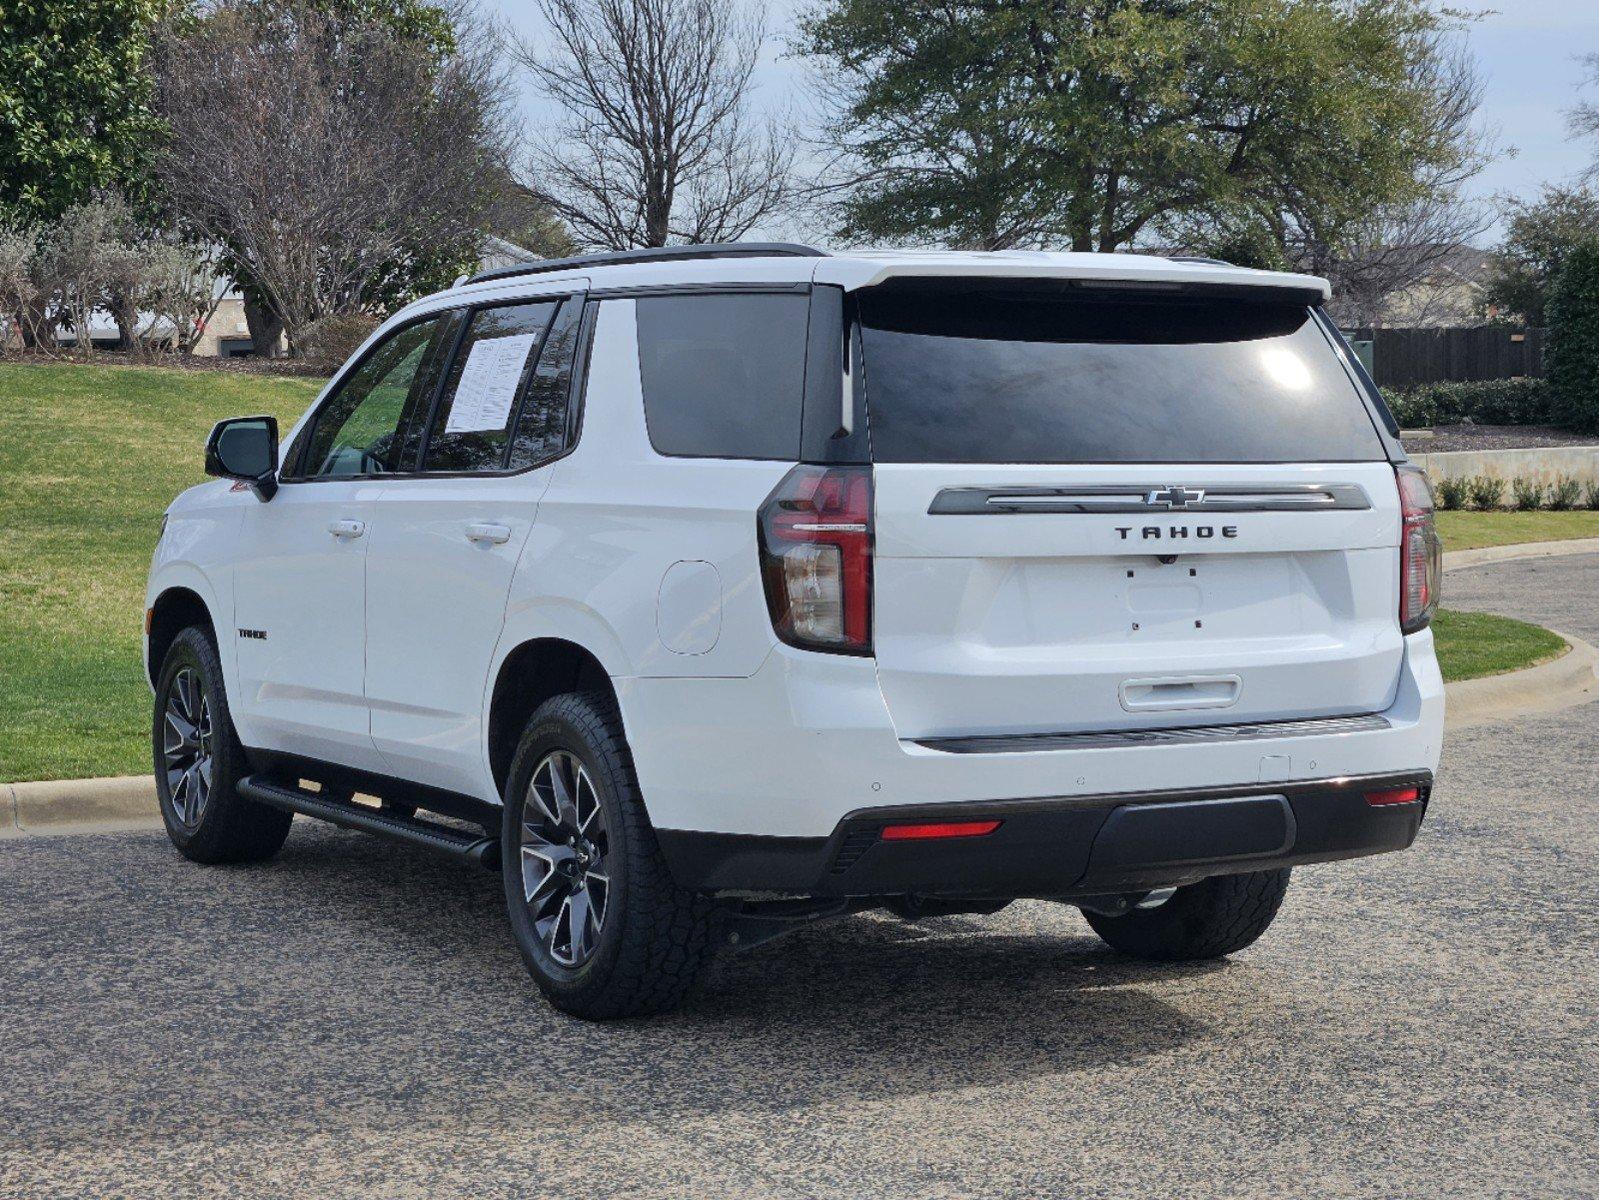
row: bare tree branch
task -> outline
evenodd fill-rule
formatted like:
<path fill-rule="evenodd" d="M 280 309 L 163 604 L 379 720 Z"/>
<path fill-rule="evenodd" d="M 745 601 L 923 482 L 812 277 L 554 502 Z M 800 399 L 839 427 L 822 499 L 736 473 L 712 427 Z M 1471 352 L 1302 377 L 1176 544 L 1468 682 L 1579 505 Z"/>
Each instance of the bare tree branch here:
<path fill-rule="evenodd" d="M 764 33 L 764 13 L 741 15 L 733 0 L 538 0 L 548 45 L 524 37 L 513 39 L 513 52 L 542 91 L 565 111 L 563 125 L 534 144 L 529 156 L 533 191 L 570 226 L 580 243 L 611 249 L 734 240 L 779 209 L 789 194 L 789 171 L 780 133 L 771 123 L 754 125 L 746 112 L 751 79 Z"/>

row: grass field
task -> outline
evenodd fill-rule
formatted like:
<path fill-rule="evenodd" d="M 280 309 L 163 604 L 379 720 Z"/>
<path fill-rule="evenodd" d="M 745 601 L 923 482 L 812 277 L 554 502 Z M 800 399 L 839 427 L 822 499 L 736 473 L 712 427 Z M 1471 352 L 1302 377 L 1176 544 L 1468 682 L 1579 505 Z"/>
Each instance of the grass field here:
<path fill-rule="evenodd" d="M 301 413 L 321 386 L 317 380 L 194 370 L 0 364 L 0 781 L 133 773 L 149 770 L 149 700 L 139 663 L 144 581 L 161 513 L 178 491 L 202 479 L 202 449 L 211 424 L 224 416 L 268 412 L 286 421 Z"/>
<path fill-rule="evenodd" d="M 179 490 L 202 479 L 202 443 L 213 422 L 225 416 L 268 412 L 287 424 L 315 397 L 319 381 L 211 371 L 0 363 L 0 781 L 141 773 L 148 770 L 149 695 L 138 663 L 144 580 L 161 512 Z M 1445 678 L 1456 679 L 1508 670 L 1548 656 L 1562 645 L 1551 633 L 1502 618 L 1443 612 L 1436 625 Z M 1440 519 L 1449 548 L 1553 537 L 1599 536 L 1599 512 L 1531 514 L 1444 513 Z"/>
<path fill-rule="evenodd" d="M 1456 511 L 1440 512 L 1436 518 L 1446 552 L 1492 546 L 1593 537 L 1599 537 L 1599 510 L 1498 512 Z"/>

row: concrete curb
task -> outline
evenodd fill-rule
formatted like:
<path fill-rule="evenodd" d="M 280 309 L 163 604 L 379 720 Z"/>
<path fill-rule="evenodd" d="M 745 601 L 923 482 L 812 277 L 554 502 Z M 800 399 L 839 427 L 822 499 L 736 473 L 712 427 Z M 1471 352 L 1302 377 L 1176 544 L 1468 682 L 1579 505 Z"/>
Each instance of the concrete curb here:
<path fill-rule="evenodd" d="M 85 827 L 135 824 L 146 825 L 160 822 L 153 776 L 90 779 L 16 783 L 0 785 L 0 799 L 4 804 L 4 821 L 0 823 L 0 834 L 46 832 L 60 826 L 71 826 L 75 831 Z"/>
<path fill-rule="evenodd" d="M 1584 640 L 1550 629 L 1571 646 L 1562 656 L 1531 668 L 1446 685 L 1447 710 L 1446 727 L 1451 730 L 1468 728 L 1495 721 L 1562 710 L 1599 698 L 1599 650 Z"/>
<path fill-rule="evenodd" d="M 1509 561 L 1599 553 L 1599 538 L 1580 538 L 1576 539 L 1486 547 L 1456 551 L 1446 551 L 1442 558 L 1445 571 Z"/>

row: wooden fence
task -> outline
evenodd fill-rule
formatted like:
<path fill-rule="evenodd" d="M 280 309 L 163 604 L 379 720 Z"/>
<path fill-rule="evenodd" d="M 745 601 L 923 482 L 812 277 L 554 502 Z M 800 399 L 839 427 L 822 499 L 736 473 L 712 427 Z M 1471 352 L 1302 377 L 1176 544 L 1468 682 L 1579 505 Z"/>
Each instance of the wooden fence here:
<path fill-rule="evenodd" d="M 1379 386 L 1403 388 L 1440 381 L 1472 381 L 1543 375 L 1544 329 L 1519 330 L 1501 326 L 1482 326 L 1466 328 L 1384 328 L 1349 331 L 1350 339 L 1372 341 L 1373 374 Z"/>

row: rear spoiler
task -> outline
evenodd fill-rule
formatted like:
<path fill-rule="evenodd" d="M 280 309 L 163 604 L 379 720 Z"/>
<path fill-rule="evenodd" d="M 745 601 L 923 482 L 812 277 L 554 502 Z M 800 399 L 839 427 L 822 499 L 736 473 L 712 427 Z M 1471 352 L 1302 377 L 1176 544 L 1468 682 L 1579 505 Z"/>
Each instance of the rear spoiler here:
<path fill-rule="evenodd" d="M 901 286 L 970 280 L 974 285 L 997 284 L 1090 291 L 1139 292 L 1265 297 L 1320 307 L 1331 297 L 1329 281 L 1315 276 L 1256 270 L 1217 263 L 1107 255 L 1105 265 L 1080 262 L 1052 262 L 1049 255 L 1023 256 L 1010 261 L 998 255 L 953 256 L 947 261 L 930 260 L 928 256 L 908 256 L 901 262 L 889 257 L 839 257 L 819 259 L 812 282 L 837 286 L 847 291 L 888 285 Z"/>

